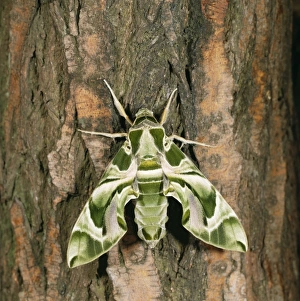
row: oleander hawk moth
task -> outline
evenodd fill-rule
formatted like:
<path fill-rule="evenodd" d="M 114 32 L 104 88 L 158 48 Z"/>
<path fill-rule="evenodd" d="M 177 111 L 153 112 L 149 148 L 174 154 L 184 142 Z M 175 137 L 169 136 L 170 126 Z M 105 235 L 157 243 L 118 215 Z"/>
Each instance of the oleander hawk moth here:
<path fill-rule="evenodd" d="M 73 268 L 90 262 L 110 250 L 123 237 L 127 230 L 127 226 L 124 215 L 125 205 L 131 200 L 135 200 L 135 221 L 138 227 L 138 236 L 152 248 L 165 236 L 166 232 L 168 197 L 174 197 L 183 207 L 182 224 L 189 232 L 202 241 L 222 249 L 245 252 L 248 247 L 246 234 L 236 214 L 216 189 L 186 155 L 180 149 L 172 140 L 176 139 L 184 143 L 203 144 L 185 139 L 175 135 L 167 137 L 163 125 L 166 120 L 171 102 L 174 97 L 176 89 L 171 95 L 159 123 L 155 118 L 150 110 L 144 108 L 137 112 L 135 122 L 131 121 L 109 85 L 105 82 L 112 95 L 115 106 L 120 114 L 128 121 L 131 127 L 127 133 L 118 133 L 114 134 L 82 131 L 81 132 L 99 135 L 113 138 L 118 137 L 126 137 L 125 142 L 105 171 L 98 185 L 93 192 L 81 213 L 72 231 L 67 252 L 67 260 L 69 267 Z"/>

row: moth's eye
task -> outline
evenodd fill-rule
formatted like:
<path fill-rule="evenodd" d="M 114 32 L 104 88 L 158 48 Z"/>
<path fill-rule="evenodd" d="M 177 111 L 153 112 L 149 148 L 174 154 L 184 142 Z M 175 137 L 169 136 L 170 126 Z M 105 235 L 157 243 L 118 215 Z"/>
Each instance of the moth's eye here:
<path fill-rule="evenodd" d="M 126 150 L 130 151 L 131 150 L 131 146 L 130 145 L 126 145 Z"/>

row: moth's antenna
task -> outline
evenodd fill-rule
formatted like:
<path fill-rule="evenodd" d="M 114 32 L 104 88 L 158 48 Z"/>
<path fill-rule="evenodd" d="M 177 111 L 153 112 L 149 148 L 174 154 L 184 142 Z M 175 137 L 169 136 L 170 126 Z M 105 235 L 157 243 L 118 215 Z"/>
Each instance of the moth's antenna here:
<path fill-rule="evenodd" d="M 122 105 L 117 98 L 114 93 L 112 89 L 109 84 L 108 84 L 106 80 L 104 80 L 104 81 L 106 85 L 110 91 L 114 101 L 114 104 L 120 115 L 124 117 L 130 125 L 133 125 L 133 123 L 129 118 L 124 109 Z"/>
<path fill-rule="evenodd" d="M 168 116 L 169 110 L 170 105 L 172 100 L 173 100 L 175 93 L 176 95 L 177 89 L 177 87 L 171 94 L 168 101 L 166 106 L 161 117 L 160 124 L 163 125 L 166 121 Z"/>

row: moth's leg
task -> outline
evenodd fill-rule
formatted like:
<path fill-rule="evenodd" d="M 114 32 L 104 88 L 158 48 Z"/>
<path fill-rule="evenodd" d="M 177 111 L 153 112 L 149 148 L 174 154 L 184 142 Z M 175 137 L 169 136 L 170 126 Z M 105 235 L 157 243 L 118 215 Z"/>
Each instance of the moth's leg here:
<path fill-rule="evenodd" d="M 174 139 L 179 141 L 183 143 L 184 144 L 193 144 L 202 146 L 207 147 L 213 148 L 217 146 L 213 146 L 202 143 L 196 141 L 190 140 L 188 140 L 177 135 L 172 135 L 168 138 L 172 140 Z"/>
<path fill-rule="evenodd" d="M 126 137 L 129 135 L 126 133 L 111 133 L 97 132 L 87 131 L 78 129 L 78 131 L 89 134 L 103 136 L 115 139 L 115 138 Z"/>
<path fill-rule="evenodd" d="M 163 125 L 166 121 L 168 116 L 169 110 L 170 105 L 177 91 L 177 89 L 175 89 L 171 94 L 168 101 L 166 106 L 161 116 L 160 124 Z"/>
<path fill-rule="evenodd" d="M 120 115 L 124 117 L 130 125 L 133 125 L 133 123 L 128 116 L 125 111 L 122 105 L 117 98 L 114 93 L 112 89 L 109 84 L 108 84 L 106 80 L 104 80 L 105 83 L 110 91 L 114 101 L 114 104 L 118 111 Z"/>

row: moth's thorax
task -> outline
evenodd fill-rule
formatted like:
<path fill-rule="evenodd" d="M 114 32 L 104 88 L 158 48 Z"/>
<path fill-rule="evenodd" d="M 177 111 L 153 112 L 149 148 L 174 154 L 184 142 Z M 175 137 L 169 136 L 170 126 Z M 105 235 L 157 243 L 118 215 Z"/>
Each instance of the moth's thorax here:
<path fill-rule="evenodd" d="M 165 131 L 163 127 L 158 123 L 154 123 L 145 118 L 141 123 L 132 127 L 129 131 L 128 136 L 132 149 L 132 153 L 136 156 L 141 157 L 139 158 L 156 156 L 163 151 L 163 146 L 165 142 Z"/>

